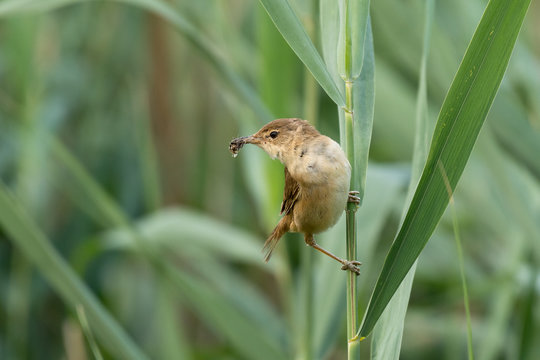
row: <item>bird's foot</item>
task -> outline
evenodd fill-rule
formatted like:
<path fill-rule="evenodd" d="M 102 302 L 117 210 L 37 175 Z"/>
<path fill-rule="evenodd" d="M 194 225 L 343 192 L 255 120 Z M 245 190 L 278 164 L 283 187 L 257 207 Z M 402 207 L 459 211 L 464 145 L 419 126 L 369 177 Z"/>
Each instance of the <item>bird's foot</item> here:
<path fill-rule="evenodd" d="M 357 196 L 359 193 L 359 191 L 350 191 L 348 197 L 348 202 L 354 203 L 358 205 L 359 203 L 360 205 L 361 200 L 359 196 Z"/>
<path fill-rule="evenodd" d="M 343 270 L 349 270 L 357 275 L 360 275 L 360 271 L 359 266 L 363 264 L 359 261 L 354 261 L 356 260 L 352 261 L 346 261 L 344 262 L 342 267 L 340 268 Z"/>

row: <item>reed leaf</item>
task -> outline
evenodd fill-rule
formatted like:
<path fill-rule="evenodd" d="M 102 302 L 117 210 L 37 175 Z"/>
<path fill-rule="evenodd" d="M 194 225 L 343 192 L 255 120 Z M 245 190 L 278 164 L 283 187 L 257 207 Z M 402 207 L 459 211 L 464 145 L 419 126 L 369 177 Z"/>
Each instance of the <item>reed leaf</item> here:
<path fill-rule="evenodd" d="M 300 21 L 291 7 L 287 0 L 259 0 L 280 32 L 289 45 L 312 74 L 331 99 L 340 107 L 345 106 L 345 99 L 343 93 L 336 84 L 321 57 Z"/>
<path fill-rule="evenodd" d="M 374 290 L 361 328 L 357 335 L 364 337 L 370 333 L 400 284 L 426 244 L 450 201 L 446 182 L 453 193 L 464 169 L 478 135 L 502 80 L 525 15 L 531 0 L 512 1 L 500 0 L 491 0 L 488 5 L 472 39 L 442 106 L 435 130 L 428 158 L 414 196 L 402 226 L 388 254 Z"/>

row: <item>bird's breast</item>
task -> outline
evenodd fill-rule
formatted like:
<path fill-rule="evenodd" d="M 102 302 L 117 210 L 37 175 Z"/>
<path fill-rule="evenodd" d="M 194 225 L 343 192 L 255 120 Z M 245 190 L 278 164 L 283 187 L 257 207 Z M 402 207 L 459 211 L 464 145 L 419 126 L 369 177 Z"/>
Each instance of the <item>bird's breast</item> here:
<path fill-rule="evenodd" d="M 291 174 L 300 185 L 300 195 L 294 210 L 294 220 L 297 230 L 301 232 L 318 233 L 327 229 L 337 222 L 345 209 L 349 190 L 351 169 L 345 155 L 339 145 L 328 138 L 327 142 L 301 150 L 297 156 L 298 160 L 292 168 Z"/>
<path fill-rule="evenodd" d="M 308 143 L 298 143 L 293 147 L 294 151 L 288 154 L 287 158 L 285 163 L 294 179 L 302 185 L 315 184 L 321 185 L 332 182 L 339 186 L 347 182 L 347 188 L 350 177 L 350 165 L 342 149 L 336 142 L 325 136 L 319 136 L 316 140 Z"/>

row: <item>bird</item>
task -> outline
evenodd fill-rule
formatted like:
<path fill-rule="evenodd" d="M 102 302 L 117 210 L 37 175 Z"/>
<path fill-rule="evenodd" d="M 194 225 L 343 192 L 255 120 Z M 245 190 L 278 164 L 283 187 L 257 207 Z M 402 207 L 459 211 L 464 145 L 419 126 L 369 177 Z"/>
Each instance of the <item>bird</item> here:
<path fill-rule="evenodd" d="M 285 181 L 283 199 L 281 206 L 281 218 L 265 242 L 263 248 L 264 260 L 268 262 L 281 237 L 288 232 L 303 233 L 305 243 L 311 247 L 340 262 L 343 270 L 349 270 L 353 273 L 359 275 L 361 262 L 354 260 L 344 260 L 318 245 L 313 236 L 324 231 L 336 224 L 346 207 L 348 201 L 359 203 L 358 192 L 350 190 L 351 167 L 344 152 L 338 143 L 316 130 L 308 121 L 297 118 L 281 118 L 269 122 L 253 135 L 233 139 L 229 145 L 230 152 L 236 157 L 240 149 L 246 144 L 253 144 L 265 151 L 273 159 L 278 159 L 284 166 Z"/>

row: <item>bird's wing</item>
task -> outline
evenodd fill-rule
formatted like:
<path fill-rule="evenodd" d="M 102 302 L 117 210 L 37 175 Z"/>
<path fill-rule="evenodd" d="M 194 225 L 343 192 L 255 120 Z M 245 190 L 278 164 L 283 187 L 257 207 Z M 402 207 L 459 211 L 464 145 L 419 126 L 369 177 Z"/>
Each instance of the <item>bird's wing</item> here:
<path fill-rule="evenodd" d="M 284 193 L 283 201 L 281 207 L 281 214 L 286 215 L 292 212 L 294 206 L 298 199 L 300 191 L 299 185 L 297 181 L 291 176 L 286 166 L 284 169 L 285 180 Z"/>

